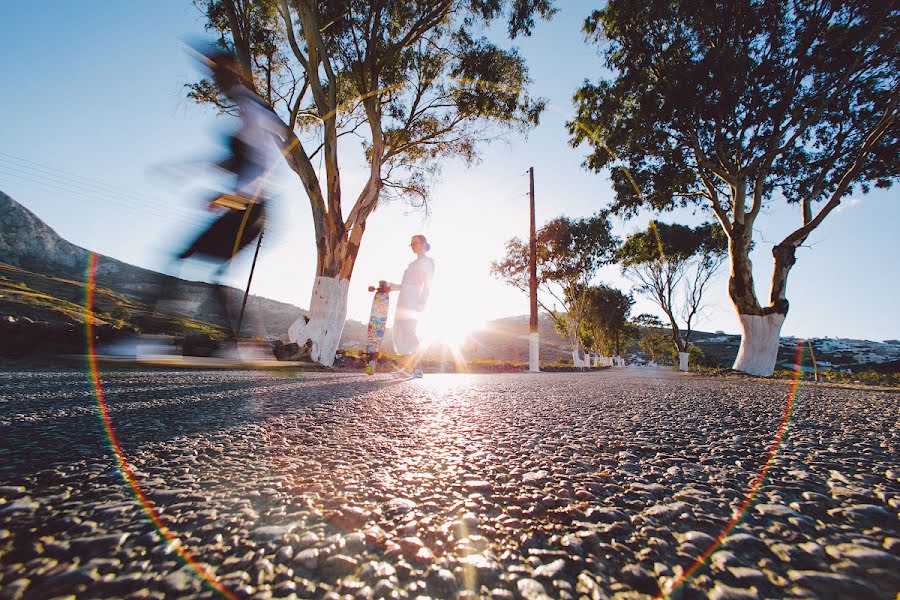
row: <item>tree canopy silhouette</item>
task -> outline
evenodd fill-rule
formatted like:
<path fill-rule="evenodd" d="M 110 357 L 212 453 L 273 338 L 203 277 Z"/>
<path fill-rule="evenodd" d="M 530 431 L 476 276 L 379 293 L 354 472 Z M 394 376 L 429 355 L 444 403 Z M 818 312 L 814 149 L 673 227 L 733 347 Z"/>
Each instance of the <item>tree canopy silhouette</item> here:
<path fill-rule="evenodd" d="M 577 116 L 568 126 L 573 145 L 585 144 L 591 149 L 584 166 L 595 171 L 610 169 L 616 195 L 611 209 L 628 216 L 643 208 L 661 211 L 699 204 L 714 214 L 729 241 L 731 271 L 728 290 L 745 330 L 735 368 L 764 376 L 773 371 L 781 325 L 789 309 L 785 286 L 798 248 L 849 193 L 887 186 L 900 174 L 900 141 L 897 118 L 900 95 L 900 14 L 895 3 L 870 0 L 789 0 L 781 3 L 756 0 L 712 3 L 689 0 L 649 0 L 638 3 L 612 0 L 586 20 L 584 30 L 600 46 L 611 77 L 583 85 L 576 93 Z M 768 302 L 758 301 L 749 255 L 758 216 L 765 207 L 780 202 L 798 207 L 797 226 L 773 247 L 774 271 Z"/>

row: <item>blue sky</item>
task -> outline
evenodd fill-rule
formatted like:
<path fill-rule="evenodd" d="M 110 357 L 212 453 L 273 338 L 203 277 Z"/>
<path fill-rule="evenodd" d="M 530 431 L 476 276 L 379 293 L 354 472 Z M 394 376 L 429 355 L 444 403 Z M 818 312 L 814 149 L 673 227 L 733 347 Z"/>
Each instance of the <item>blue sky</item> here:
<path fill-rule="evenodd" d="M 76 244 L 142 266 L 159 269 L 208 216 L 200 206 L 210 182 L 196 161 L 217 155 L 227 122 L 185 98 L 184 85 L 198 77 L 197 67 L 182 49 L 180 39 L 203 34 L 203 19 L 189 0 L 160 0 L 150 3 L 52 1 L 8 4 L 0 25 L 0 78 L 4 83 L 0 101 L 0 187 Z M 395 202 L 381 207 L 371 216 L 351 286 L 348 317 L 366 320 L 371 298 L 365 287 L 379 279 L 398 280 L 410 259 L 408 237 L 418 232 L 429 236 L 437 266 L 432 314 L 463 314 L 468 324 L 528 312 L 527 297 L 489 277 L 489 261 L 500 257 L 508 237 L 527 235 L 527 167 L 535 166 L 538 223 L 562 214 L 578 217 L 596 212 L 612 197 L 608 179 L 580 168 L 586 151 L 569 147 L 563 125 L 572 115 L 571 95 L 582 81 L 601 74 L 601 59 L 583 41 L 579 25 L 597 2 L 566 0 L 552 22 L 539 24 L 533 37 L 515 41 L 530 65 L 534 93 L 550 100 L 540 126 L 525 138 L 515 135 L 483 147 L 481 161 L 471 167 L 448 162 L 433 189 L 431 214 L 427 217 Z M 783 335 L 900 339 L 900 319 L 893 307 L 900 292 L 896 265 L 900 244 L 895 228 L 898 190 L 894 189 L 855 196 L 831 215 L 800 251 L 787 287 L 791 308 L 783 329 Z M 254 293 L 307 307 L 314 277 L 315 259 L 309 208 L 296 177 L 280 164 L 277 171 L 278 195 L 254 280 Z M 759 296 L 765 300 L 770 286 L 772 245 L 795 226 L 800 218 L 795 208 L 775 205 L 760 217 L 754 263 Z M 738 332 L 738 320 L 726 293 L 727 267 L 712 286 L 701 330 Z M 343 157 L 344 190 L 353 197 L 366 173 L 359 154 Z M 646 225 L 649 214 L 627 222 L 615 220 L 616 231 L 624 236 Z M 612 266 L 601 271 L 600 279 L 624 289 L 631 287 Z M 661 219 L 700 223 L 703 214 L 662 215 Z M 249 260 L 235 266 L 234 284 L 243 285 Z M 647 301 L 639 300 L 634 312 L 659 312 Z M 182 276 L 203 277 L 201 269 L 184 268 Z"/>

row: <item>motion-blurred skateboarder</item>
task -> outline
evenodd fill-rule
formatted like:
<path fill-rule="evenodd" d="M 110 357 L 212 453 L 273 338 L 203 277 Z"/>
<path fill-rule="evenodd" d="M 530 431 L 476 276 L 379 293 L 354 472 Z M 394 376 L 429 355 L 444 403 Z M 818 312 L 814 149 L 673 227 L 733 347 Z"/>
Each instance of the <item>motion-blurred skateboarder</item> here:
<path fill-rule="evenodd" d="M 222 282 L 234 256 L 258 238 L 265 224 L 266 185 L 271 164 L 271 137 L 284 138 L 284 125 L 267 104 L 246 83 L 241 68 L 234 56 L 226 51 L 217 50 L 204 55 L 204 62 L 209 67 L 213 81 L 221 94 L 238 109 L 240 126 L 228 139 L 229 155 L 215 166 L 233 174 L 235 179 L 232 193 L 218 194 L 208 202 L 209 210 L 225 210 L 223 214 L 190 243 L 188 247 L 177 255 L 176 261 L 197 257 L 219 264 L 214 276 L 216 294 L 225 318 L 225 332 L 228 340 L 234 340 L 238 332 L 234 331 L 228 289 Z M 171 291 L 163 287 L 159 292 L 160 298 L 169 297 Z"/>

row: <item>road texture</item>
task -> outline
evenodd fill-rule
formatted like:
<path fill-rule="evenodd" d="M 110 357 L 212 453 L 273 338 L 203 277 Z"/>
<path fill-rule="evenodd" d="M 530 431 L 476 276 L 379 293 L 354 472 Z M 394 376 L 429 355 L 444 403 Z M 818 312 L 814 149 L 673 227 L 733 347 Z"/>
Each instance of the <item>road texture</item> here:
<path fill-rule="evenodd" d="M 654 598 L 670 591 L 673 598 L 894 598 L 900 588 L 900 426 L 900 393 L 801 385 L 781 445 L 755 497 L 733 530 L 727 526 L 760 477 L 792 396 L 790 386 L 780 382 L 713 379 L 650 369 L 621 368 L 589 373 L 478 375 L 431 375 L 405 383 L 340 373 L 106 371 L 101 379 L 110 422 L 146 506 L 128 482 L 107 437 L 86 371 L 0 372 L 0 598 L 101 597 L 160 598 L 180 597 L 473 598 Z"/>

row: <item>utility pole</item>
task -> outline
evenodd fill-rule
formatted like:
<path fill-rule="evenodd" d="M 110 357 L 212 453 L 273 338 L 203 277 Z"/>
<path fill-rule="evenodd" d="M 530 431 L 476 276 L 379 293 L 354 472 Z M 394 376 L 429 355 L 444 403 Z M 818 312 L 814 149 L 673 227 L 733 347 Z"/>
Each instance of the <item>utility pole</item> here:
<path fill-rule="evenodd" d="M 529 372 L 539 372 L 539 342 L 538 321 L 537 288 L 536 249 L 535 203 L 534 184 L 534 167 L 529 167 L 530 221 L 530 250 L 529 265 L 530 275 L 529 280 L 530 302 L 529 362 Z"/>

